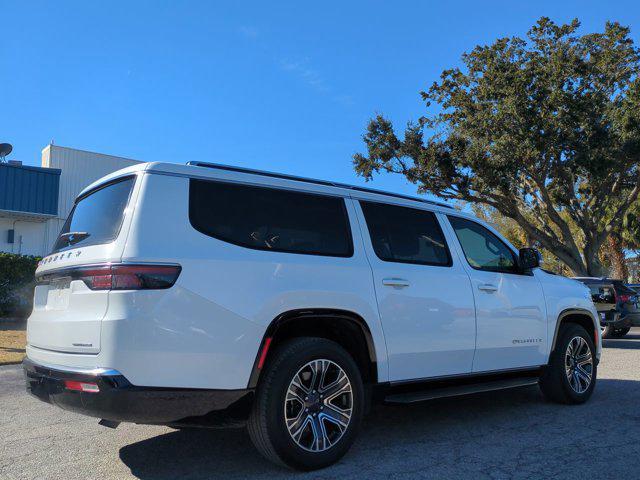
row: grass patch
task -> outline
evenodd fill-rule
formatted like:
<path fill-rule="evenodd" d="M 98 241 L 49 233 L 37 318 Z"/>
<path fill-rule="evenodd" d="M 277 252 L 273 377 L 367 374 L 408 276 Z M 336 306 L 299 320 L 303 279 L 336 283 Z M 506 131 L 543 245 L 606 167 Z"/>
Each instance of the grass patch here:
<path fill-rule="evenodd" d="M 0 321 L 0 365 L 18 363 L 22 361 L 26 353 L 26 324 L 22 323 L 4 322 Z"/>

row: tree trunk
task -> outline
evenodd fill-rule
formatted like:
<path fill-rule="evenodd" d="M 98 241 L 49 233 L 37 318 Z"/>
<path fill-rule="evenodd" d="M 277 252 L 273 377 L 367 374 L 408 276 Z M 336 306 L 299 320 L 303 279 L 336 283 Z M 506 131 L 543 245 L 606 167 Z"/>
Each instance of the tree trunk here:
<path fill-rule="evenodd" d="M 542 247 L 551 252 L 559 261 L 563 263 L 572 271 L 574 276 L 589 276 L 589 263 L 582 260 L 582 256 L 579 250 L 561 245 L 559 248 L 557 244 L 550 243 L 544 238 L 538 236 L 529 223 L 525 221 L 524 217 L 520 216 L 511 216 L 504 214 L 513 219 L 523 230 L 528 240 L 529 244 L 536 242 Z"/>
<path fill-rule="evenodd" d="M 616 279 L 620 279 L 626 282 L 628 279 L 629 272 L 625 261 L 625 257 L 620 236 L 617 234 L 610 234 L 607 240 L 607 257 L 611 264 L 611 276 Z"/>
<path fill-rule="evenodd" d="M 585 232 L 585 242 L 582 254 L 587 272 L 587 276 L 596 277 L 606 276 L 606 272 L 600 257 L 600 252 L 604 237 Z"/>

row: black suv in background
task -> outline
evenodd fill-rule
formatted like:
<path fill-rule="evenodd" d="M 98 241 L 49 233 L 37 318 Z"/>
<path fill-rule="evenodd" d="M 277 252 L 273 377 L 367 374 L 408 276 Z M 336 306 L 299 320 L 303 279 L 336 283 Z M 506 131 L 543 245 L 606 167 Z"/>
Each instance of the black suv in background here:
<path fill-rule="evenodd" d="M 593 302 L 600 316 L 600 323 L 603 338 L 614 338 L 621 337 L 627 334 L 633 325 L 640 325 L 640 296 L 635 290 L 625 285 L 621 280 L 593 277 L 573 277 L 584 284 L 590 289 Z"/>

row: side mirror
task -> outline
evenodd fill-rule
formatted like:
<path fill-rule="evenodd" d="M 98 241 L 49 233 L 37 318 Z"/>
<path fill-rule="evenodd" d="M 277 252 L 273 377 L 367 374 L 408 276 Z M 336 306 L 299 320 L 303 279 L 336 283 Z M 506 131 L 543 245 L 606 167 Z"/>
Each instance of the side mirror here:
<path fill-rule="evenodd" d="M 540 266 L 541 262 L 541 254 L 537 249 L 533 248 L 521 248 L 519 251 L 519 266 L 522 270 L 526 270 L 535 268 Z"/>

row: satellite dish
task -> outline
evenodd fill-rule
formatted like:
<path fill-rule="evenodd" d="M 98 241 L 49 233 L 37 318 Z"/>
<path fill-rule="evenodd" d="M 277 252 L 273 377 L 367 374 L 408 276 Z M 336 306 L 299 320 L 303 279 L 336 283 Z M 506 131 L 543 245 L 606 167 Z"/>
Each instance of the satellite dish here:
<path fill-rule="evenodd" d="M 12 151 L 12 145 L 8 143 L 0 143 L 0 161 L 4 161 L 6 156 L 10 154 Z"/>

